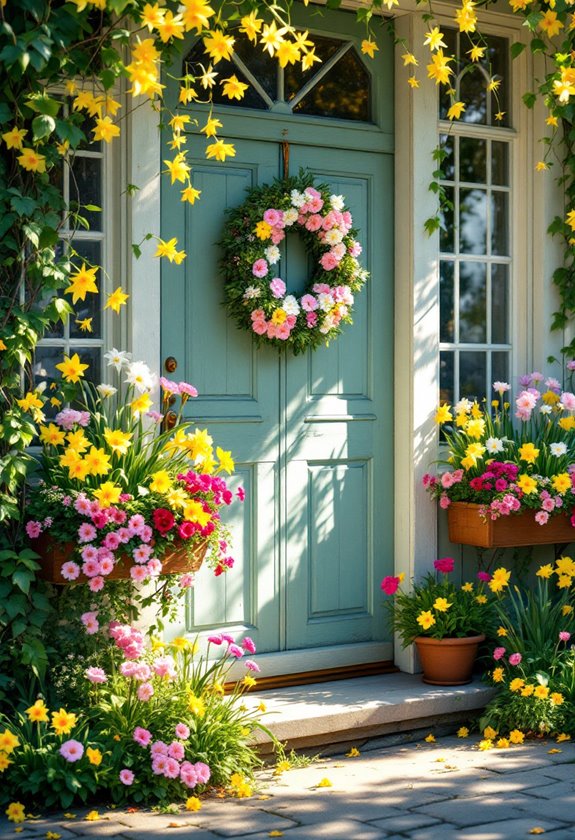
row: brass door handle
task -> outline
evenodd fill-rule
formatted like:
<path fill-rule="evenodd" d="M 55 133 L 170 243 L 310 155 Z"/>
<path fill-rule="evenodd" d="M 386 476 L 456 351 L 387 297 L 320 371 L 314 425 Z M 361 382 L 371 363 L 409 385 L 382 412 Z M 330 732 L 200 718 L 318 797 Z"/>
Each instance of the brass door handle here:
<path fill-rule="evenodd" d="M 169 356 L 165 359 L 164 364 L 165 370 L 169 373 L 173 373 L 177 369 L 178 363 L 176 358 L 172 356 Z"/>

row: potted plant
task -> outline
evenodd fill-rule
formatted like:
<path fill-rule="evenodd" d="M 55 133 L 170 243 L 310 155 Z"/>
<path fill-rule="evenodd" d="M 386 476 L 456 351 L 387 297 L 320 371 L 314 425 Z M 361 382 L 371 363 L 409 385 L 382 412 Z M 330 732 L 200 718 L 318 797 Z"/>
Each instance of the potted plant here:
<path fill-rule="evenodd" d="M 164 408 L 180 400 L 175 430 L 162 429 L 162 414 L 152 410 L 152 392 L 157 379 L 143 362 L 132 362 L 128 354 L 114 349 L 105 355 L 116 376 L 116 385 L 83 382 L 85 367 L 76 354 L 56 367 L 62 371 L 62 381 L 52 383 L 45 397 L 36 391 L 36 417 L 42 449 L 40 460 L 40 480 L 28 489 L 26 533 L 41 559 L 41 575 L 54 584 L 86 584 L 92 602 L 107 593 L 109 580 L 126 579 L 132 584 L 156 582 L 145 596 L 159 604 L 174 604 L 174 592 L 188 588 L 205 555 L 216 576 L 233 566 L 227 530 L 219 511 L 232 503 L 234 495 L 221 474 L 234 471 L 232 454 L 216 447 L 206 430 L 192 429 L 189 422 L 180 422 L 185 401 L 198 395 L 193 386 L 160 378 Z M 132 586 L 129 602 L 141 600 L 141 588 Z M 49 421 L 42 415 L 51 408 L 58 412 Z M 235 494 L 242 500 L 244 493 L 240 486 Z"/>
<path fill-rule="evenodd" d="M 534 372 L 520 378 L 519 383 L 522 389 L 516 398 L 513 409 L 508 393 L 511 387 L 505 382 L 494 382 L 495 400 L 483 404 L 464 398 L 452 407 L 446 404 L 440 405 L 435 414 L 447 447 L 447 455 L 440 463 L 443 467 L 437 475 L 425 474 L 423 481 L 432 497 L 448 512 L 450 542 L 487 547 L 500 547 L 552 543 L 569 543 L 574 539 L 575 411 L 575 394 L 565 390 L 556 379 Z M 568 370 L 573 373 L 575 362 L 568 362 Z"/>
<path fill-rule="evenodd" d="M 415 642 L 423 670 L 423 681 L 435 685 L 461 685 L 471 681 L 473 667 L 479 646 L 485 639 L 485 631 L 490 626 L 491 590 L 498 588 L 498 571 L 491 577 L 488 573 L 479 572 L 477 585 L 468 581 L 459 587 L 448 578 L 454 567 L 454 559 L 447 557 L 434 561 L 435 573 L 427 573 L 422 580 L 412 582 L 411 591 L 403 591 L 400 586 L 404 576 L 385 577 L 380 585 L 384 593 L 394 598 L 388 602 L 391 612 L 393 629 L 399 635 L 403 648 Z"/>

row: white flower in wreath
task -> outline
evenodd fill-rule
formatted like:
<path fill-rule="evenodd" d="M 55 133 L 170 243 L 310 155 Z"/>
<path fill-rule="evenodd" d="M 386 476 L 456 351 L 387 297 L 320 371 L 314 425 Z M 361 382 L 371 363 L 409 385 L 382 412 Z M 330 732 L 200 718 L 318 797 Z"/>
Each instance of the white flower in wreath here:
<path fill-rule="evenodd" d="M 343 195 L 338 195 L 332 194 L 330 197 L 330 204 L 333 210 L 342 211 L 345 205 L 345 201 Z"/>
<path fill-rule="evenodd" d="M 324 319 L 322 324 L 318 330 L 323 334 L 325 334 L 337 326 L 333 316 L 328 314 Z"/>
<path fill-rule="evenodd" d="M 324 238 L 324 242 L 329 245 L 337 245 L 341 243 L 343 238 L 343 234 L 339 228 L 333 228 L 325 232 Z M 345 245 L 344 247 L 344 254 L 345 252 Z"/>
<path fill-rule="evenodd" d="M 290 199 L 292 204 L 295 208 L 299 208 L 303 206 L 306 202 L 306 198 L 304 194 L 297 190 L 292 190 L 290 194 Z"/>
<path fill-rule="evenodd" d="M 283 220 L 286 226 L 291 226 L 297 221 L 299 214 L 297 210 L 293 207 L 284 212 Z"/>
<path fill-rule="evenodd" d="M 345 256 L 346 251 L 346 247 L 344 243 L 340 242 L 341 243 L 335 245 L 331 250 L 331 252 L 335 258 L 339 261 Z"/>
<path fill-rule="evenodd" d="M 300 307 L 294 295 L 287 295 L 284 300 L 282 306 L 287 315 L 293 315 L 297 316 L 300 311 Z"/>
<path fill-rule="evenodd" d="M 247 300 L 256 298 L 260 296 L 261 290 L 257 287 L 253 286 L 249 286 L 244 290 L 243 298 Z"/>
<path fill-rule="evenodd" d="M 318 301 L 319 309 L 327 313 L 333 306 L 334 301 L 330 293 L 321 292 L 317 297 Z"/>
<path fill-rule="evenodd" d="M 272 245 L 265 249 L 265 257 L 270 265 L 274 265 L 279 261 L 280 257 L 280 250 L 276 245 Z"/>

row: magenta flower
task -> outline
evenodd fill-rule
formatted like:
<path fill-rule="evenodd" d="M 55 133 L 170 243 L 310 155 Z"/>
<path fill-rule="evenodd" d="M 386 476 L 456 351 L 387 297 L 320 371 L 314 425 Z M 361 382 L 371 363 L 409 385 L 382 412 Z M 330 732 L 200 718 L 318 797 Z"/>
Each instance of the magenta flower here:
<path fill-rule="evenodd" d="M 519 653 L 514 653 L 509 656 L 508 660 L 510 665 L 515 666 L 519 665 L 522 659 L 522 655 Z"/>
<path fill-rule="evenodd" d="M 566 631 L 560 631 L 559 636 L 560 641 L 566 642 L 569 641 L 570 637 L 571 637 L 571 633 Z"/>
<path fill-rule="evenodd" d="M 236 658 L 241 658 L 244 654 L 244 652 L 238 645 L 234 644 L 230 644 L 228 650 L 229 653 Z"/>
<path fill-rule="evenodd" d="M 124 785 L 129 786 L 133 784 L 135 777 L 133 771 L 125 768 L 120 771 L 119 776 L 120 780 Z"/>
<path fill-rule="evenodd" d="M 445 558 L 440 558 L 434 561 L 434 568 L 438 571 L 446 574 L 452 572 L 454 568 L 454 562 L 453 558 L 449 557 L 443 557 Z"/>
<path fill-rule="evenodd" d="M 503 647 L 498 647 L 494 649 L 493 654 L 493 659 L 495 660 L 499 660 L 505 655 L 506 651 L 507 650 Z"/>
<path fill-rule="evenodd" d="M 245 651 L 251 654 L 256 654 L 256 646 L 251 637 L 247 636 L 241 641 L 241 645 L 244 650 Z"/>
<path fill-rule="evenodd" d="M 484 582 L 488 582 L 491 580 L 491 576 L 488 572 L 479 571 L 476 576 L 480 581 Z"/>
<path fill-rule="evenodd" d="M 70 739 L 62 744 L 58 752 L 69 762 L 75 762 L 82 758 L 84 752 L 84 748 L 82 744 L 74 739 Z"/>
<path fill-rule="evenodd" d="M 237 490 L 236 494 L 239 500 L 243 502 L 245 498 L 245 491 L 244 489 L 241 485 Z"/>
<path fill-rule="evenodd" d="M 395 594 L 399 586 L 400 582 L 400 577 L 386 576 L 381 582 L 381 588 L 384 593 L 391 596 Z"/>
<path fill-rule="evenodd" d="M 249 659 L 245 661 L 245 665 L 247 669 L 253 672 L 259 672 L 261 671 L 260 666 L 253 660 Z"/>

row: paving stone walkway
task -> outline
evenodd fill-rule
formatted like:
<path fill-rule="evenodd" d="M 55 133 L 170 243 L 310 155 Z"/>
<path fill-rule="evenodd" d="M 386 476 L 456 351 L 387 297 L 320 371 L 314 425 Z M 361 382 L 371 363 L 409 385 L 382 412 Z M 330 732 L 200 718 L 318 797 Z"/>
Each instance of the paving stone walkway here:
<path fill-rule="evenodd" d="M 539 742 L 486 751 L 477 750 L 477 740 L 446 736 L 428 744 L 423 740 L 401 746 L 380 746 L 374 741 L 363 746 L 357 758 L 339 754 L 275 776 L 272 768 L 260 771 L 254 796 L 246 799 L 204 798 L 200 811 L 161 814 L 143 810 L 112 810 L 100 808 L 98 821 L 85 821 L 86 809 L 75 809 L 76 819 L 67 819 L 61 814 L 27 820 L 17 827 L 0 816 L 0 840 L 32 840 L 60 835 L 61 840 L 88 840 L 95 837 L 110 840 L 152 840 L 161 836 L 178 840 L 215 840 L 219 838 L 249 838 L 253 840 L 282 836 L 288 840 L 402 840 L 513 840 L 544 833 L 554 840 L 575 840 L 575 743 Z"/>

